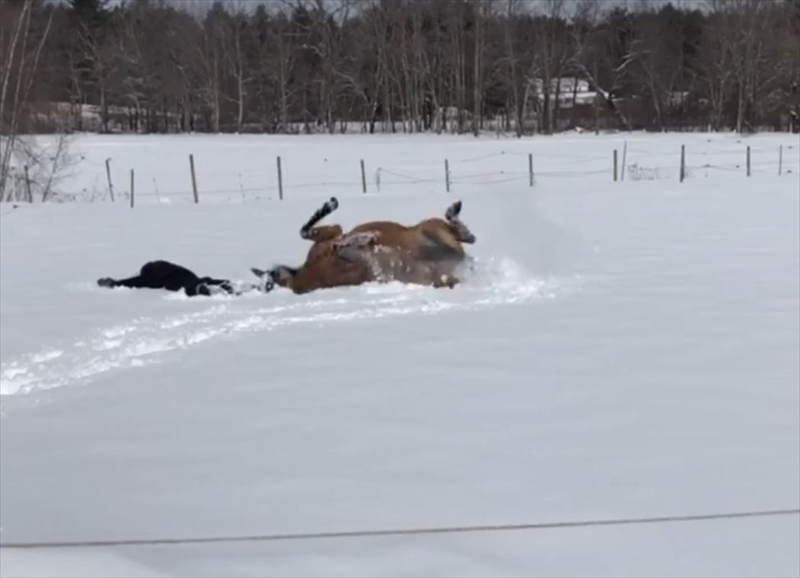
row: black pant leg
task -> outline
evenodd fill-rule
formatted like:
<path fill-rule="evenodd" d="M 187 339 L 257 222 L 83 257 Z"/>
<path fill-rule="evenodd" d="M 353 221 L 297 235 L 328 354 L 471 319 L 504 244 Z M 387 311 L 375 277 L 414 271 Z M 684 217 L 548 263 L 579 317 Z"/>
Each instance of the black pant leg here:
<path fill-rule="evenodd" d="M 139 288 L 151 288 L 146 284 L 144 279 L 139 276 L 136 276 L 124 279 L 119 279 L 103 278 L 98 280 L 98 284 L 103 287 L 116 287 Z"/>

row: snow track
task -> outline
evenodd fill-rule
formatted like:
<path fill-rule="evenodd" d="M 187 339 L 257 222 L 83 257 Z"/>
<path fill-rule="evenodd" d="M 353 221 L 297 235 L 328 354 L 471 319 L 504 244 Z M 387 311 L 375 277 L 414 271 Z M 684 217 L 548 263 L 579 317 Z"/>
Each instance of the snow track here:
<path fill-rule="evenodd" d="M 146 540 L 529 524 L 581 520 L 668 518 L 708 513 L 796 510 L 800 504 L 800 198 L 796 156 L 780 176 L 773 170 L 695 170 L 682 182 L 670 177 L 684 144 L 689 165 L 741 166 L 748 144 L 757 156 L 797 149 L 797 135 L 625 134 L 520 139 L 460 138 L 441 135 L 274 137 L 223 135 L 79 136 L 90 164 L 76 176 L 75 191 L 91 184 L 93 165 L 105 181 L 104 160 L 112 147 L 115 184 L 136 168 L 138 203 L 34 204 L 0 216 L 0 543 Z M 346 576 L 800 576 L 800 529 L 795 516 L 536 531 L 374 536 L 322 540 L 151 545 L 63 550 L 2 550 L 0 575 Z M 464 220 L 479 238 L 469 252 L 481 260 L 501 255 L 453 291 L 401 285 L 368 285 L 296 295 L 289 292 L 192 298 L 161 291 L 99 289 L 96 278 L 132 274 L 149 259 L 169 259 L 203 275 L 252 281 L 248 268 L 301 263 L 309 248 L 297 230 L 331 194 L 341 198 L 341 226 L 385 218 L 410 223 L 442 213 L 456 197 L 464 201 Z M 283 202 L 229 201 L 209 191 L 245 186 L 264 187 L 275 181 L 268 159 L 282 154 L 287 195 Z M 360 189 L 358 158 L 373 168 L 415 164 L 430 181 Z M 470 186 L 464 179 L 482 154 L 490 171 L 526 171 L 528 154 L 534 158 L 537 179 Z M 185 159 L 190 152 L 199 160 L 200 204 L 192 204 Z M 626 142 L 627 178 L 613 183 L 609 163 Z M 147 202 L 153 178 L 161 191 L 178 191 L 171 203 Z M 449 157 L 456 179 L 447 195 L 440 166 Z M 354 179 L 354 186 L 294 187 Z M 661 152 L 644 160 L 634 149 Z"/>
<path fill-rule="evenodd" d="M 169 360 L 173 354 L 216 340 L 235 338 L 247 333 L 275 331 L 289 326 L 372 320 L 408 315 L 434 315 L 452 312 L 472 311 L 552 297 L 567 284 L 553 279 L 546 280 L 526 278 L 511 261 L 488 264 L 501 279 L 496 282 L 477 282 L 449 291 L 396 283 L 327 290 L 299 297 L 282 290 L 270 295 L 250 294 L 237 298 L 226 296 L 190 299 L 180 294 L 153 293 L 153 298 L 173 301 L 178 309 L 184 303 L 193 305 L 201 299 L 209 304 L 199 311 L 175 314 L 162 318 L 151 316 L 133 318 L 130 322 L 108 326 L 73 342 L 48 346 L 37 352 L 4 362 L 0 368 L 0 395 L 22 394 L 89 381 L 110 371 L 128 369 Z M 115 297 L 125 298 L 129 290 L 121 289 Z"/>

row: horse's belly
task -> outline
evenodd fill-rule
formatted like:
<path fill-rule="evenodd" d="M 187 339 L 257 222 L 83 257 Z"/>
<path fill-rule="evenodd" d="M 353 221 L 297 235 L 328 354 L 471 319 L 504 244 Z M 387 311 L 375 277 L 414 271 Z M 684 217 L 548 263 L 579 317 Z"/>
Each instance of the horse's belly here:
<path fill-rule="evenodd" d="M 367 268 L 361 264 L 356 264 L 340 260 L 338 260 L 335 265 L 326 269 L 320 277 L 321 285 L 325 287 L 348 286 L 359 285 L 369 280 Z"/>

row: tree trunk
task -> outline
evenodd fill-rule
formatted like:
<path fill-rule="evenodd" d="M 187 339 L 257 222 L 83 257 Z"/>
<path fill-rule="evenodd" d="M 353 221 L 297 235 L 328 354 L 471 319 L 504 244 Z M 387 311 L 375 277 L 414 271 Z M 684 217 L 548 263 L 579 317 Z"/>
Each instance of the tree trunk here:
<path fill-rule="evenodd" d="M 482 50 L 481 27 L 481 13 L 482 7 L 480 3 L 475 7 L 475 28 L 473 76 L 473 103 L 472 130 L 475 137 L 479 137 L 481 113 L 481 54 Z"/>

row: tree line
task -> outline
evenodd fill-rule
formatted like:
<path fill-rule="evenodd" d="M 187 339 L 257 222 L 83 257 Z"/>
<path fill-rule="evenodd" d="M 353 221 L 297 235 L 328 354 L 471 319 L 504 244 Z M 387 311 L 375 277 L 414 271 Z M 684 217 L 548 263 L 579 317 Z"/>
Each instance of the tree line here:
<path fill-rule="evenodd" d="M 589 0 L 275 0 L 264 3 L 140 0 L 109 4 L 108 0 L 1 0 L 0 7 L 0 119 L 3 134 L 87 130 L 140 133 L 211 132 L 450 132 L 479 134 L 483 129 L 523 134 L 548 133 L 577 127 L 664 130 L 800 130 L 800 0 L 709 0 L 703 8 L 642 1 L 634 6 Z"/>

